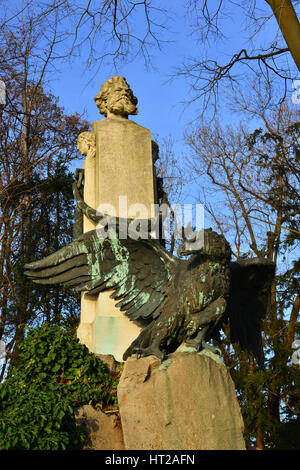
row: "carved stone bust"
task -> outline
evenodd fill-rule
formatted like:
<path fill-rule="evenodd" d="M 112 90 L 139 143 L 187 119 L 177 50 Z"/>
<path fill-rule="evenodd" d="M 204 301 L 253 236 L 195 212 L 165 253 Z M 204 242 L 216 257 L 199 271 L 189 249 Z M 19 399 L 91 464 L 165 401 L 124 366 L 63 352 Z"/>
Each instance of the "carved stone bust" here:
<path fill-rule="evenodd" d="M 114 76 L 108 80 L 101 86 L 100 93 L 97 94 L 94 99 L 100 113 L 108 118 L 128 119 L 128 115 L 135 115 L 139 112 L 136 106 L 138 101 L 124 77 Z"/>

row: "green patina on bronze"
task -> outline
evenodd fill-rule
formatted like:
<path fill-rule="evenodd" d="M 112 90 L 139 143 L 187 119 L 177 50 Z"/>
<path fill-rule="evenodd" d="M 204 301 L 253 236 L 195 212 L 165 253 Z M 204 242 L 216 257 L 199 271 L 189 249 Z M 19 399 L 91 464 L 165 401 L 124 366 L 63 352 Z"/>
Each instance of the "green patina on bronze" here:
<path fill-rule="evenodd" d="M 171 255 L 155 240 L 149 238 L 136 240 L 119 238 L 118 234 L 120 218 L 116 220 L 116 231 L 109 229 L 106 239 L 101 231 L 93 230 L 77 237 L 72 243 L 44 259 L 25 265 L 25 274 L 36 283 L 51 285 L 61 283 L 66 286 L 91 295 L 96 295 L 106 290 L 112 291 L 111 297 L 118 301 L 116 305 L 133 321 L 140 323 L 143 328 L 138 336 L 127 349 L 123 357 L 125 361 L 132 354 L 143 356 L 154 354 L 161 359 L 184 343 L 197 349 L 207 347 L 206 340 L 218 339 L 218 333 L 223 321 L 229 319 L 232 341 L 239 342 L 242 348 L 249 349 L 261 363 L 262 359 L 261 334 L 259 324 L 267 308 L 271 283 L 274 276 L 274 266 L 270 261 L 258 258 L 230 263 L 231 249 L 224 237 L 209 229 L 204 231 L 204 246 L 191 252 L 190 241 L 187 250 L 185 242 L 181 245 L 179 253 L 191 256 L 186 260 Z M 97 215 L 95 210 L 85 204 L 82 195 L 82 186 L 83 176 L 80 183 L 79 178 L 73 187 L 79 211 L 94 221 L 99 221 L 102 216 Z M 80 233 L 80 227 L 74 231 Z"/>
<path fill-rule="evenodd" d="M 83 234 L 83 212 L 78 201 L 77 201 L 75 197 L 76 203 L 73 231 L 73 238 L 76 239 Z M 73 184 L 73 195 L 78 194 L 78 199 L 83 200 L 84 184 L 84 169 L 76 169 L 75 174 L 75 180 Z"/>

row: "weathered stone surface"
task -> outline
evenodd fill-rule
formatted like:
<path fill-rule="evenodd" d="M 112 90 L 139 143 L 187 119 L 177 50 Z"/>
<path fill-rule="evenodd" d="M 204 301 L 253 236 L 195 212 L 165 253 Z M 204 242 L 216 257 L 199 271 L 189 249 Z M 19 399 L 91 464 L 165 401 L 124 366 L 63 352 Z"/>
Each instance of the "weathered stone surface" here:
<path fill-rule="evenodd" d="M 161 362 L 153 356 L 137 359 L 130 357 L 125 363 L 118 389 L 118 395 L 124 440 L 126 450 L 231 450 L 245 450 L 243 435 L 243 422 L 232 379 L 224 364 L 219 359 L 213 360 L 214 355 L 192 352 L 176 352 L 169 356 L 167 360 Z"/>
<path fill-rule="evenodd" d="M 109 354 L 108 355 L 104 354 L 95 354 L 96 356 L 97 357 L 108 366 L 108 370 L 110 375 L 113 375 L 119 372 L 120 368 L 120 362 L 116 361 L 113 355 Z"/>
<path fill-rule="evenodd" d="M 86 436 L 86 441 L 83 450 L 124 450 L 124 445 L 122 432 L 121 428 L 117 425 L 116 416 L 114 415 L 107 415 L 100 411 L 96 410 L 91 405 L 86 405 L 76 410 L 75 415 L 76 423 L 83 426 Z"/>

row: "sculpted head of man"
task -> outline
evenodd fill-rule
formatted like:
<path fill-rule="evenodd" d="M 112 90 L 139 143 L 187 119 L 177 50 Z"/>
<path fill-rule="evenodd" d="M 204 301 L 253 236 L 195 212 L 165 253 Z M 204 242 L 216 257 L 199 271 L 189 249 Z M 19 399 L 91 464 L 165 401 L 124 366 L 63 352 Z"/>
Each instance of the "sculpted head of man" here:
<path fill-rule="evenodd" d="M 96 153 L 96 147 L 95 136 L 92 132 L 86 131 L 81 133 L 80 133 L 77 140 L 77 148 L 80 152 L 82 155 L 94 157 Z"/>
<path fill-rule="evenodd" d="M 97 94 L 94 99 L 99 110 L 99 113 L 107 117 L 119 117 L 128 118 L 128 115 L 135 115 L 139 112 L 136 106 L 138 101 L 129 86 L 124 77 L 114 76 L 108 80 L 101 86 L 100 93 Z"/>

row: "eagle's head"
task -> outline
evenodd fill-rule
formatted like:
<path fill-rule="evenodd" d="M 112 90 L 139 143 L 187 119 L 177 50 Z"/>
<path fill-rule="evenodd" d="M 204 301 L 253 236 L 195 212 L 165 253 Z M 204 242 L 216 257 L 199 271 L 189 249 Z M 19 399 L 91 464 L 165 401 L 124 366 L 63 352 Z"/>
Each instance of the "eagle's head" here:
<path fill-rule="evenodd" d="M 209 229 L 204 229 L 198 232 L 195 232 L 178 247 L 177 253 L 178 257 L 188 256 L 194 254 L 200 254 L 206 257 L 210 257 L 216 259 L 222 259 L 229 262 L 231 257 L 231 249 L 229 244 L 223 235 L 213 231 L 210 227 Z"/>

